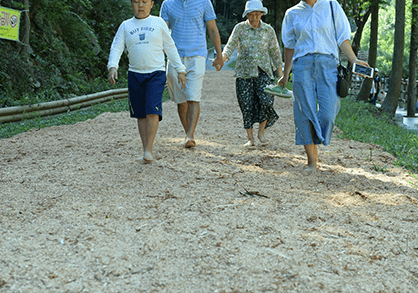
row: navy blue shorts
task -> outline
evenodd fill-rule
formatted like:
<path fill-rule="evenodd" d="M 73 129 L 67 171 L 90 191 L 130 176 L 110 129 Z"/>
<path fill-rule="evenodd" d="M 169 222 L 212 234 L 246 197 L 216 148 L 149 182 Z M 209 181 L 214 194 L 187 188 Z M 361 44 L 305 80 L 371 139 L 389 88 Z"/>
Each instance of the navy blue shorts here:
<path fill-rule="evenodd" d="M 146 118 L 146 115 L 153 114 L 159 115 L 159 120 L 162 121 L 162 99 L 164 88 L 166 81 L 166 75 L 165 71 L 156 71 L 151 73 L 143 74 L 128 71 L 128 85 L 130 105 L 130 114 L 132 118 L 142 119 Z"/>

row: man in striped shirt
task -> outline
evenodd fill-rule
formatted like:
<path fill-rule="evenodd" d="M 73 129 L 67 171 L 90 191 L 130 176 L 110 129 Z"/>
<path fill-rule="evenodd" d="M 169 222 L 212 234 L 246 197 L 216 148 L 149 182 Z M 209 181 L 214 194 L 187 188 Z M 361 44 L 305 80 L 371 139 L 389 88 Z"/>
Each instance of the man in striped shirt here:
<path fill-rule="evenodd" d="M 207 52 L 206 29 L 217 53 L 217 57 L 212 64 L 218 72 L 223 66 L 221 42 L 218 30 L 216 24 L 216 17 L 213 6 L 210 0 L 165 0 L 161 7 L 160 16 L 164 19 L 171 30 L 171 34 L 183 63 L 186 67 L 186 89 L 181 89 L 178 85 L 177 74 L 169 61 L 167 72 L 167 82 L 171 98 L 178 104 L 178 112 L 181 122 L 186 134 L 186 138 L 182 143 L 182 147 L 191 148 L 196 146 L 194 135 L 200 112 L 200 104 L 201 92 L 206 64 Z"/>

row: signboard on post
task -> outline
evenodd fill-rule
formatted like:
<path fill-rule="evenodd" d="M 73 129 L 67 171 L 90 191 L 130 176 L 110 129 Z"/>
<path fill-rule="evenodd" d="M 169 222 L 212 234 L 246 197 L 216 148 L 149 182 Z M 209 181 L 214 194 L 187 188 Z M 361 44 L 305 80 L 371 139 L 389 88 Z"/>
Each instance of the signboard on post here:
<path fill-rule="evenodd" d="M 19 35 L 20 15 L 20 11 L 7 8 L 3 7 L 0 6 L 0 38 L 8 39 L 10 40 L 19 41 Z"/>

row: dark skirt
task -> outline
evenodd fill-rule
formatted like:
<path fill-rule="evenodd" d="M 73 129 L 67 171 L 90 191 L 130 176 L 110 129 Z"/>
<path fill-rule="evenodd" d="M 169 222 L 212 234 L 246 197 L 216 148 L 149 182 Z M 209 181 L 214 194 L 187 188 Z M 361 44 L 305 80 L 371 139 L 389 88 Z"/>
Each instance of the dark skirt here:
<path fill-rule="evenodd" d="M 274 96 L 266 93 L 264 91 L 265 86 L 271 84 L 273 81 L 265 72 L 259 69 L 259 77 L 247 78 L 248 79 L 240 78 L 236 78 L 236 88 L 237 98 L 243 117 L 244 129 L 252 129 L 254 123 L 261 123 L 267 120 L 266 128 L 271 126 L 280 118 L 274 109 Z"/>

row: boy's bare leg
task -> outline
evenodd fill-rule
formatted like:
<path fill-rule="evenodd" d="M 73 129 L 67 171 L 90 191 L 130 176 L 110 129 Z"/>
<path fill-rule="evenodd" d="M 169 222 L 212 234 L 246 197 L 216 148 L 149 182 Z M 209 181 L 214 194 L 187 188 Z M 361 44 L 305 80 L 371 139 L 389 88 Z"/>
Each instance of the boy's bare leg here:
<path fill-rule="evenodd" d="M 258 137 L 260 141 L 262 144 L 266 144 L 268 142 L 264 135 L 265 128 L 267 121 L 266 119 L 264 122 L 263 120 L 263 122 L 259 124 L 259 128 Z"/>
<path fill-rule="evenodd" d="M 189 101 L 186 103 L 178 104 L 178 111 L 180 118 L 181 122 L 186 133 L 186 137 L 182 144 L 187 148 L 195 147 L 196 143 L 194 139 L 194 134 L 198 121 L 200 113 L 200 102 Z"/>
<path fill-rule="evenodd" d="M 254 141 L 253 132 L 253 128 L 249 129 L 246 129 L 247 133 L 248 140 L 247 143 L 244 144 L 244 147 L 248 147 L 253 146 L 255 145 Z"/>
<path fill-rule="evenodd" d="M 142 142 L 144 154 L 143 159 L 145 163 L 149 163 L 153 161 L 153 157 L 152 153 L 153 145 L 157 132 L 159 123 L 159 115 L 153 114 L 148 114 L 145 119 L 138 119 L 138 127 Z"/>

